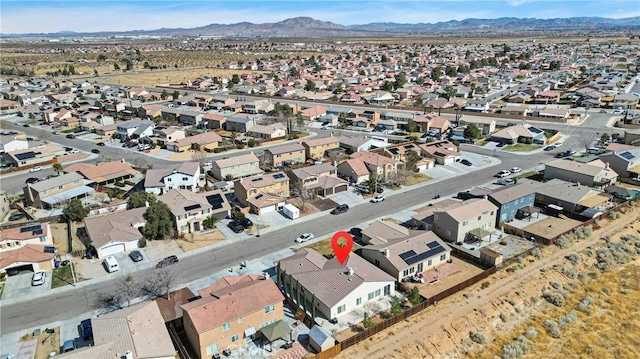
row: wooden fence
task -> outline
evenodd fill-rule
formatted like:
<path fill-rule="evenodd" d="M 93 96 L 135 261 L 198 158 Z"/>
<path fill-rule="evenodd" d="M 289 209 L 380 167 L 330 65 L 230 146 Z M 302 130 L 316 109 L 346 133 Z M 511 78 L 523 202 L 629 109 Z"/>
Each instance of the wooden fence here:
<path fill-rule="evenodd" d="M 340 342 L 336 341 L 336 345 L 326 350 L 316 354 L 311 358 L 318 359 L 328 359 L 333 357 L 340 353 L 342 351 L 342 347 Z"/>
<path fill-rule="evenodd" d="M 464 281 L 459 283 L 454 286 L 447 289 L 427 299 L 427 306 L 433 304 L 438 301 L 440 301 L 478 282 L 495 273 L 497 269 L 496 265 Z"/>
<path fill-rule="evenodd" d="M 180 359 L 191 359 L 191 357 L 188 352 L 188 351 L 183 344 L 181 339 L 175 326 L 173 322 L 167 322 L 166 325 L 170 336 L 175 348 L 177 349 Z"/>

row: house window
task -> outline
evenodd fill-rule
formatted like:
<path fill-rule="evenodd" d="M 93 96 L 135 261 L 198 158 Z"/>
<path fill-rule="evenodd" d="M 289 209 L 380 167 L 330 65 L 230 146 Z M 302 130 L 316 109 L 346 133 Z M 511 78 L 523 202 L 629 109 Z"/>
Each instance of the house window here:
<path fill-rule="evenodd" d="M 188 178 L 187 177 L 183 177 L 182 180 L 184 181 L 188 181 Z"/>
<path fill-rule="evenodd" d="M 230 328 L 230 324 L 228 321 L 226 324 L 225 322 L 222 326 L 222 330 L 225 331 L 229 330 Z"/>
<path fill-rule="evenodd" d="M 462 226 L 466 226 L 468 223 L 468 221 L 463 221 L 462 224 Z"/>
<path fill-rule="evenodd" d="M 39 240 L 41 242 L 46 242 L 47 238 L 48 237 L 40 237 Z"/>
<path fill-rule="evenodd" d="M 494 215 L 494 211 L 491 211 L 490 214 L 492 217 Z"/>
<path fill-rule="evenodd" d="M 427 263 L 427 266 L 431 266 L 432 265 L 432 261 L 430 258 Z"/>
<path fill-rule="evenodd" d="M 356 306 L 358 306 L 362 304 L 362 298 L 360 297 L 359 296 L 356 300 Z"/>
<path fill-rule="evenodd" d="M 265 308 L 265 313 L 269 313 L 273 311 L 274 311 L 274 305 L 272 305 L 274 304 L 270 305 L 266 307 Z"/>
<path fill-rule="evenodd" d="M 442 254 L 440 257 L 440 261 L 442 261 L 446 260 L 446 254 Z"/>
<path fill-rule="evenodd" d="M 206 351 L 208 356 L 212 355 L 216 353 L 218 353 L 218 347 L 217 343 L 215 343 L 206 347 Z"/>
<path fill-rule="evenodd" d="M 368 295 L 368 300 L 370 300 L 374 298 L 374 292 L 370 292 Z"/>
<path fill-rule="evenodd" d="M 57 187 L 59 188 L 57 189 L 63 189 L 63 186 L 61 185 Z"/>
<path fill-rule="evenodd" d="M 390 295 L 390 285 L 386 285 L 384 288 L 384 294 L 386 295 Z"/>
<path fill-rule="evenodd" d="M 239 324 L 242 323 L 243 319 L 244 318 L 240 317 L 237 319 L 237 323 Z"/>
<path fill-rule="evenodd" d="M 171 178 L 167 178 L 167 181 L 170 182 L 171 182 Z"/>
<path fill-rule="evenodd" d="M 340 306 L 337 309 L 337 313 L 339 314 L 345 311 L 346 307 L 346 305 L 344 304 Z"/>
<path fill-rule="evenodd" d="M 482 217 L 483 216 L 478 216 L 477 220 L 480 221 Z"/>
<path fill-rule="evenodd" d="M 204 214 L 207 214 L 211 211 L 209 209 L 205 209 L 201 212 Z"/>
<path fill-rule="evenodd" d="M 234 343 L 238 341 L 239 339 L 239 335 L 237 334 L 235 335 L 233 335 L 231 339 L 232 343 Z"/>
<path fill-rule="evenodd" d="M 377 296 L 375 297 L 380 296 L 381 292 L 381 290 L 379 289 L 375 291 L 375 296 Z"/>

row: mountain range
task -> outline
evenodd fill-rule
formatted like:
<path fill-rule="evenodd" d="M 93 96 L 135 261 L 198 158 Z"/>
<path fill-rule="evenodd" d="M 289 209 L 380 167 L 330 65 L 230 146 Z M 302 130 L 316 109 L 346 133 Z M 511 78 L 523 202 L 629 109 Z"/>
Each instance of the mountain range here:
<path fill-rule="evenodd" d="M 257 37 L 306 37 L 311 38 L 372 36 L 414 34 L 472 34 L 505 33 L 516 34 L 537 33 L 551 31 L 582 31 L 628 29 L 640 30 L 640 17 L 616 19 L 597 17 L 580 17 L 547 19 L 525 18 L 468 19 L 434 23 L 419 23 L 413 24 L 389 22 L 373 23 L 346 26 L 330 22 L 317 20 L 309 17 L 294 17 L 279 22 L 258 24 L 247 22 L 228 24 L 213 23 L 205 26 L 192 28 L 163 28 L 152 30 L 135 30 L 120 32 L 109 32 L 79 33 L 71 31 L 42 34 L 1 34 L 7 37 L 37 37 L 50 36 L 57 37 L 74 36 L 167 36 L 186 37 L 199 36 L 252 38 Z"/>

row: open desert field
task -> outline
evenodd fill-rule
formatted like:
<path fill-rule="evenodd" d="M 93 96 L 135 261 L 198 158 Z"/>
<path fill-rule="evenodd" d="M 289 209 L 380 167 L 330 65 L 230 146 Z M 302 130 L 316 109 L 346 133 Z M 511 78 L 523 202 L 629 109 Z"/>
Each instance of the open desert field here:
<path fill-rule="evenodd" d="M 172 84 L 178 84 L 187 80 L 205 76 L 213 77 L 218 76 L 232 77 L 235 74 L 251 73 L 256 74 L 263 73 L 259 71 L 239 70 L 204 68 L 190 68 L 192 69 L 164 70 L 155 70 L 151 71 L 147 70 L 127 73 L 123 74 L 105 74 L 102 78 L 105 83 L 121 85 L 152 86 Z"/>

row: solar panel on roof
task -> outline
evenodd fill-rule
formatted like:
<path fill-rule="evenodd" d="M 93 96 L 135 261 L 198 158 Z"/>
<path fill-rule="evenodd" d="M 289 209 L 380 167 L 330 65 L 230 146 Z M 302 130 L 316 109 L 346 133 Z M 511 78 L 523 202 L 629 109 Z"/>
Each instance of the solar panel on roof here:
<path fill-rule="evenodd" d="M 19 160 L 23 160 L 36 157 L 36 153 L 32 151 L 28 151 L 30 152 L 20 153 L 15 155 L 15 157 Z"/>
<path fill-rule="evenodd" d="M 272 176 L 274 177 L 272 178 L 276 179 L 280 179 L 285 177 L 284 174 L 276 174 Z"/>
<path fill-rule="evenodd" d="M 543 131 L 539 129 L 534 127 L 530 127 L 529 130 L 530 131 L 537 134 L 543 132 Z"/>
<path fill-rule="evenodd" d="M 635 157 L 631 152 L 627 151 L 623 152 L 619 155 L 625 159 L 630 160 L 634 158 Z"/>
<path fill-rule="evenodd" d="M 224 201 L 221 195 L 219 194 L 214 194 L 216 195 L 207 196 L 206 198 L 207 200 L 211 205 L 213 209 L 218 209 L 223 207 L 223 203 Z"/>
<path fill-rule="evenodd" d="M 199 204 L 194 204 L 196 205 L 192 205 L 184 207 L 185 211 L 190 211 L 196 209 L 201 208 L 201 205 Z"/>
<path fill-rule="evenodd" d="M 258 195 L 254 198 L 259 199 L 263 197 L 263 194 L 260 194 Z"/>
<path fill-rule="evenodd" d="M 44 249 L 44 253 L 55 253 L 56 251 L 55 247 L 51 246 L 45 246 Z"/>
<path fill-rule="evenodd" d="M 39 235 L 43 234 L 43 230 L 41 229 L 37 229 L 39 230 L 35 230 L 31 233 L 34 235 Z"/>
<path fill-rule="evenodd" d="M 409 257 L 405 259 L 403 258 L 404 261 L 409 265 L 419 262 L 425 259 L 433 256 L 445 251 L 444 247 L 440 246 L 436 247 L 427 251 L 411 257 Z"/>
<path fill-rule="evenodd" d="M 39 224 L 35 225 L 33 225 L 21 228 L 20 231 L 21 233 L 30 232 L 41 229 L 41 225 Z"/>
<path fill-rule="evenodd" d="M 431 249 L 435 248 L 441 245 L 436 241 L 433 241 L 425 244 Z"/>
<path fill-rule="evenodd" d="M 255 178 L 250 181 L 254 182 L 262 181 L 262 180 L 261 176 L 260 178 Z"/>
<path fill-rule="evenodd" d="M 416 255 L 415 251 L 411 250 L 408 251 L 403 253 L 402 253 L 398 256 L 402 259 L 406 261 L 406 258 L 409 258 Z"/>

